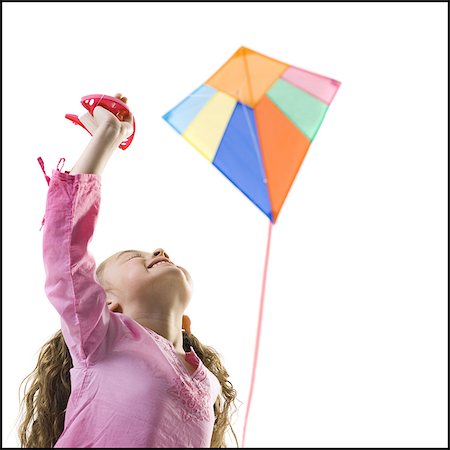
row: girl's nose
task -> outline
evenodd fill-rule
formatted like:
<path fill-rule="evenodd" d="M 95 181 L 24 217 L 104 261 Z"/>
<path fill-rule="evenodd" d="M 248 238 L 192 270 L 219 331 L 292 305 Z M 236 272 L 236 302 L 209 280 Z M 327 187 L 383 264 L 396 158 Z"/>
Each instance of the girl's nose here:
<path fill-rule="evenodd" d="M 169 255 L 163 250 L 165 249 L 159 248 L 153 252 L 153 256 L 155 257 L 159 256 L 163 256 L 167 258 L 168 259 L 170 259 Z"/>

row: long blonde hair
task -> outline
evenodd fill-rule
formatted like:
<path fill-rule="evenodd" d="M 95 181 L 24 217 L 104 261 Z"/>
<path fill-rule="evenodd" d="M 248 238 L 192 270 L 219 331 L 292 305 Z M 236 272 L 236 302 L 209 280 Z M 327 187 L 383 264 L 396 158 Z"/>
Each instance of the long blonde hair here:
<path fill-rule="evenodd" d="M 58 330 L 49 341 L 44 344 L 40 351 L 35 369 L 20 383 L 19 392 L 24 382 L 24 395 L 20 405 L 21 417 L 18 432 L 21 448 L 52 448 L 55 444 L 63 431 L 66 408 L 71 390 L 70 375 L 69 371 L 73 366 L 72 359 L 61 330 Z M 188 340 L 203 363 L 217 378 L 221 386 L 221 392 L 214 405 L 214 411 L 215 419 L 210 448 L 226 448 L 225 433 L 230 429 L 239 448 L 238 440 L 231 425 L 231 417 L 237 410 L 235 403 L 237 393 L 232 384 L 228 379 L 229 375 L 222 363 L 220 356 L 213 348 L 202 344 L 192 333 L 188 335 L 183 329 L 183 337 Z M 97 268 L 97 275 L 103 267 L 103 263 Z"/>

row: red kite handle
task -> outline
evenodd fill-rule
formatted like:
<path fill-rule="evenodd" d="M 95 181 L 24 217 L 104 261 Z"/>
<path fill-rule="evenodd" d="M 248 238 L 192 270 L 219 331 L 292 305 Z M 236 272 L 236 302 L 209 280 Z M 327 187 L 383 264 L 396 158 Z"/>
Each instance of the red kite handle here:
<path fill-rule="evenodd" d="M 96 106 L 102 106 L 113 114 L 121 121 L 128 115 L 129 111 L 127 104 L 116 97 L 105 95 L 97 94 L 93 94 L 82 97 L 81 103 L 89 112 L 92 116 L 94 110 Z M 125 139 L 118 147 L 124 150 L 127 149 L 131 143 L 134 137 L 135 131 L 135 120 L 133 116 L 133 130 L 132 134 Z M 73 120 L 66 115 L 66 117 L 73 121 Z"/>

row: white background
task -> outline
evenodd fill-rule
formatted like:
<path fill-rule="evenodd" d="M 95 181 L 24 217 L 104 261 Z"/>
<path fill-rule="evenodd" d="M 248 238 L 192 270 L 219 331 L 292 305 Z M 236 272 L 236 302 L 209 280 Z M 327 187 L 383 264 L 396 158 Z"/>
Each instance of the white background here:
<path fill-rule="evenodd" d="M 93 93 L 125 93 L 136 118 L 136 137 L 128 151 L 116 150 L 102 178 L 102 208 L 90 250 L 98 263 L 112 253 L 128 248 L 151 250 L 162 245 L 176 262 L 188 268 L 196 285 L 189 309 L 194 335 L 220 353 L 242 404 L 232 423 L 241 441 L 250 381 L 268 223 L 267 218 L 219 172 L 160 117 L 198 87 L 242 45 L 282 61 L 343 82 L 308 153 L 273 229 L 260 352 L 254 394 L 247 428 L 246 447 L 434 447 L 447 445 L 447 184 L 447 3 L 163 3 L 2 3 L 3 17 L 3 302 L 3 446 L 17 447 L 16 430 L 20 382 L 35 366 L 39 349 L 60 327 L 59 317 L 45 297 L 40 228 L 48 186 L 35 158 L 43 156 L 49 174 L 63 156 L 68 171 L 89 141 L 89 134 L 64 118 L 65 113 L 82 114 L 81 96 Z"/>

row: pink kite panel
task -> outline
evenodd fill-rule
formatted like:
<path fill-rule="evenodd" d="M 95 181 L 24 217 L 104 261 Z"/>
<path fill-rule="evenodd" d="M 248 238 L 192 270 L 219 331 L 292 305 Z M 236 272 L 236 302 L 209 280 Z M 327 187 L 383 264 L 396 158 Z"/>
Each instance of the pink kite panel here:
<path fill-rule="evenodd" d="M 318 74 L 294 67 L 289 67 L 283 74 L 281 78 L 287 81 L 293 85 L 309 93 L 325 103 L 329 105 L 332 101 L 341 83 L 338 81 Z"/>

